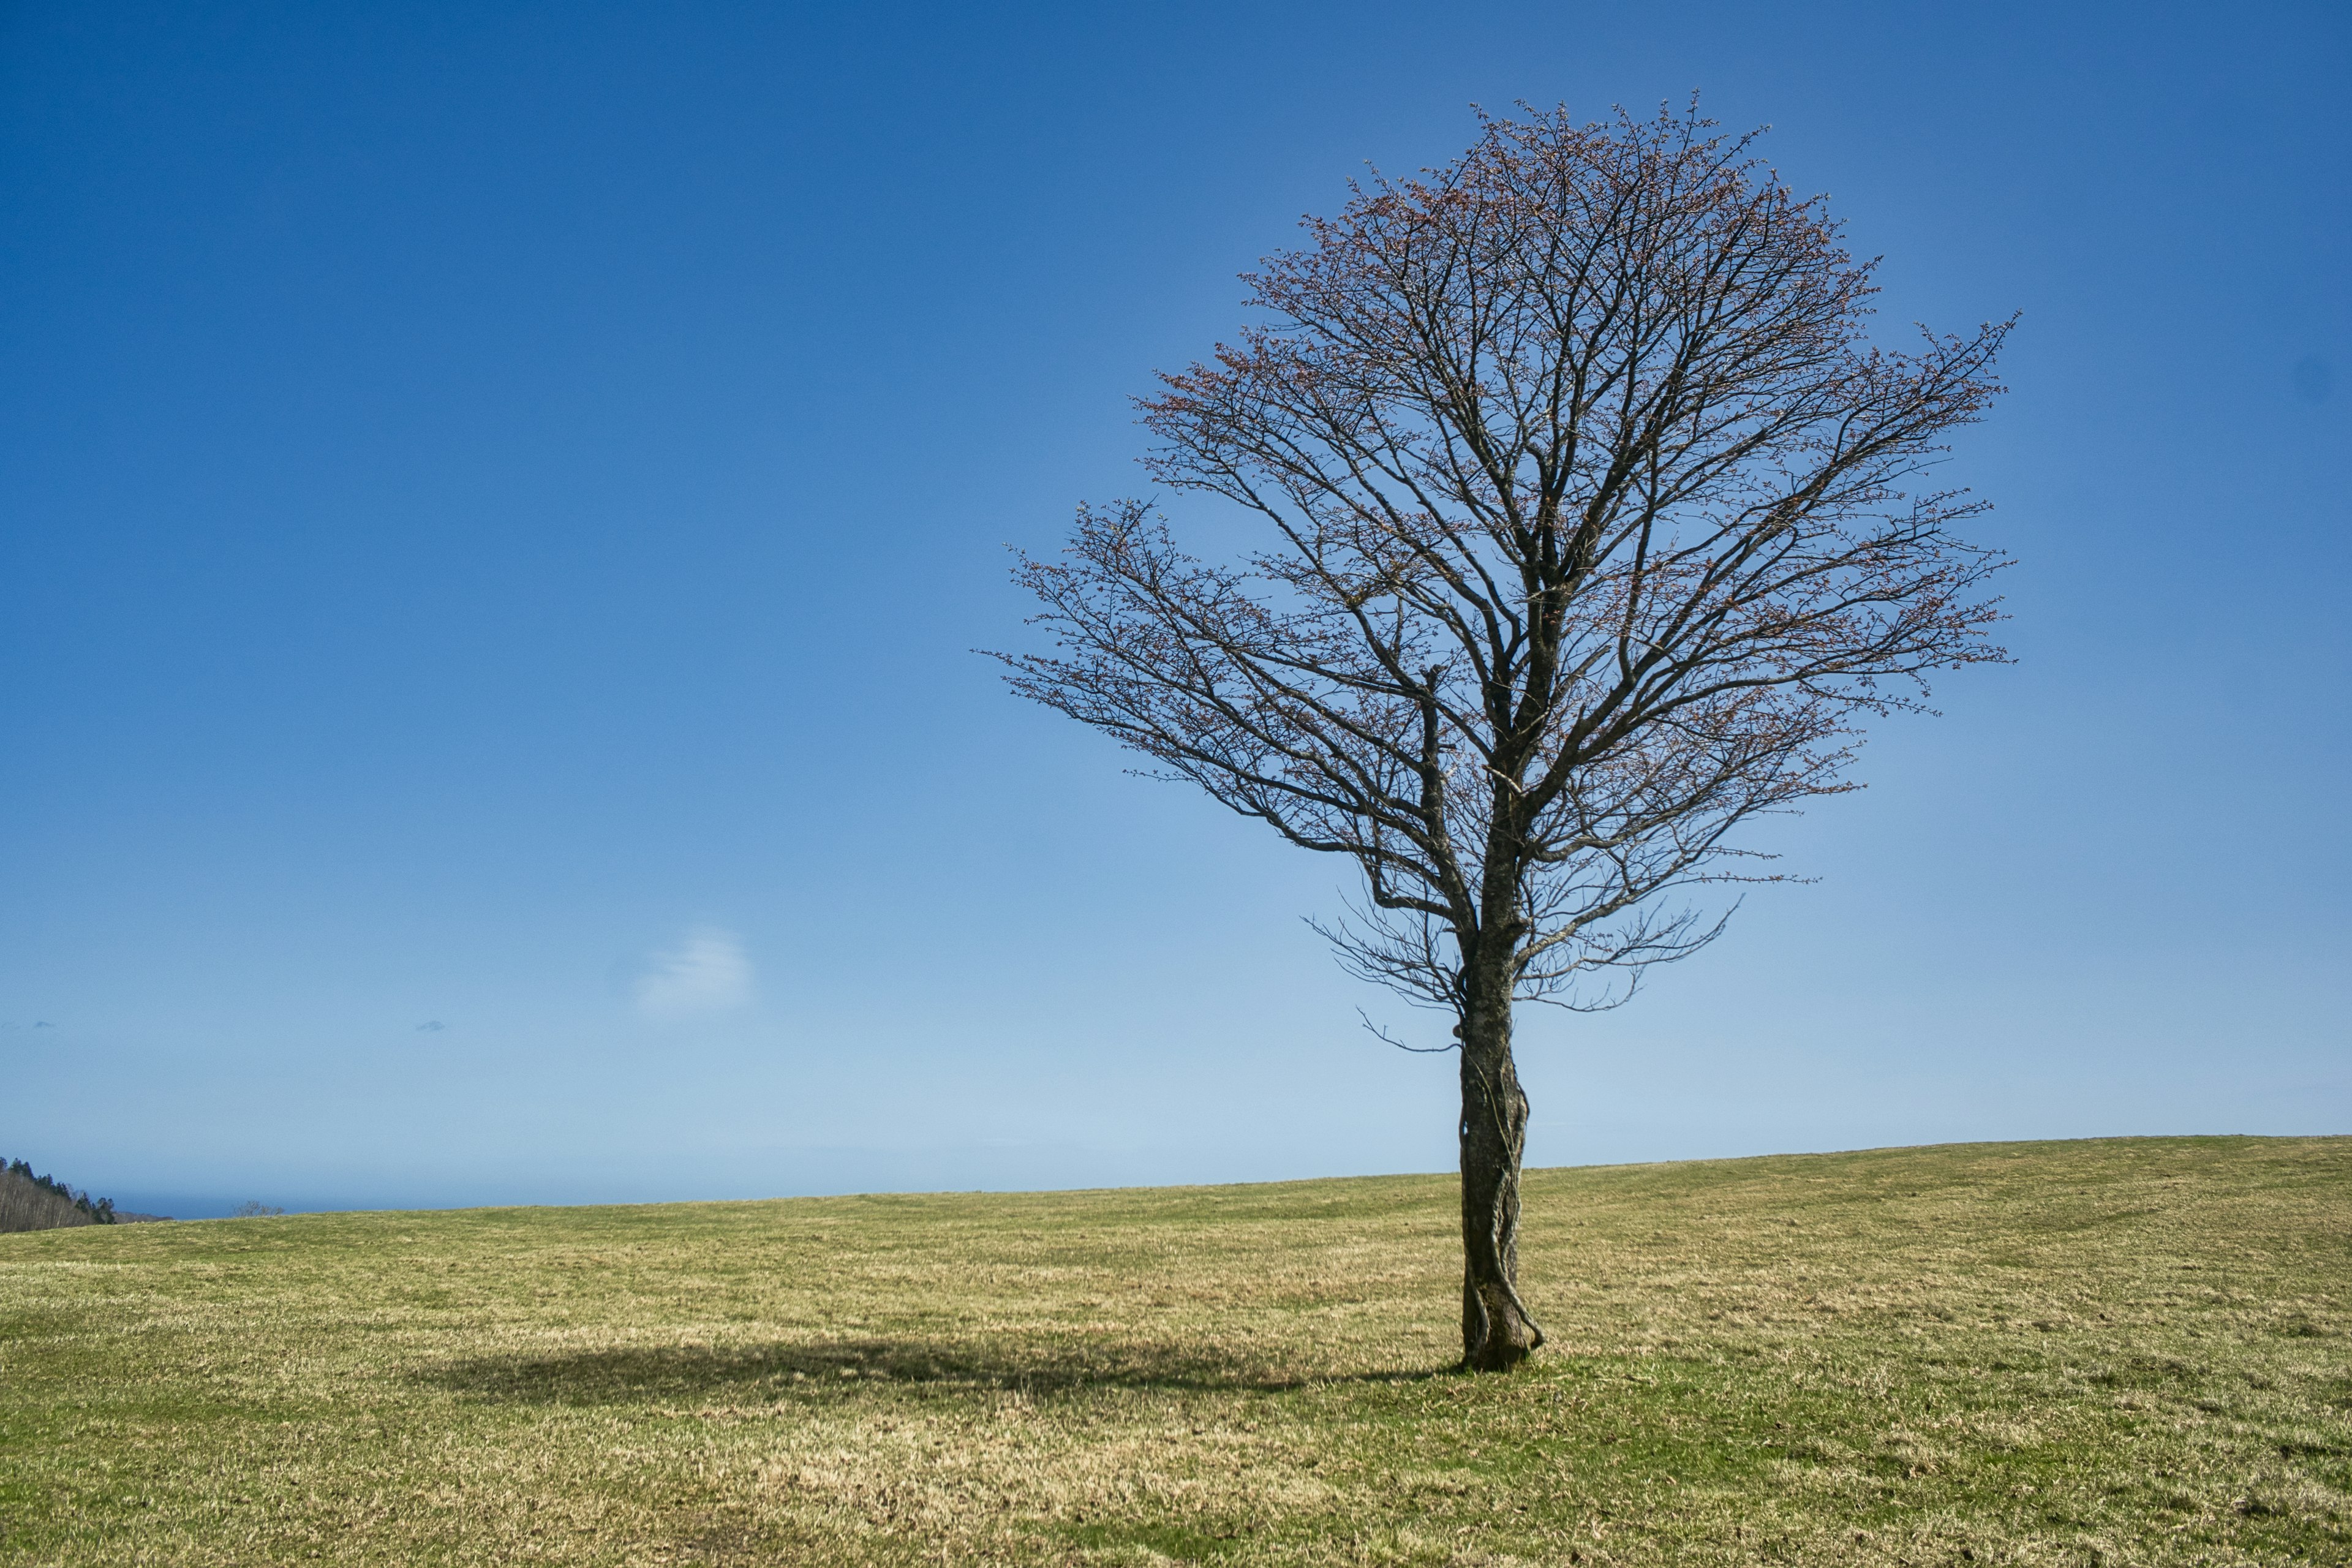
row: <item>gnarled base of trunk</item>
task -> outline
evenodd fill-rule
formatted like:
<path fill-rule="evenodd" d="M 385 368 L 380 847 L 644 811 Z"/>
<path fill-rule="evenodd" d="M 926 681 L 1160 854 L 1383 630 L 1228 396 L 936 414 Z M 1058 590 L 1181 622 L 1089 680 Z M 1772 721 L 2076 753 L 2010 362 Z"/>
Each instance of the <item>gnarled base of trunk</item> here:
<path fill-rule="evenodd" d="M 1483 1287 L 1465 1280 L 1464 1311 L 1465 1351 L 1462 1370 L 1478 1372 L 1507 1372 L 1527 1360 L 1544 1341 L 1544 1335 L 1512 1292 L 1490 1284 Z"/>

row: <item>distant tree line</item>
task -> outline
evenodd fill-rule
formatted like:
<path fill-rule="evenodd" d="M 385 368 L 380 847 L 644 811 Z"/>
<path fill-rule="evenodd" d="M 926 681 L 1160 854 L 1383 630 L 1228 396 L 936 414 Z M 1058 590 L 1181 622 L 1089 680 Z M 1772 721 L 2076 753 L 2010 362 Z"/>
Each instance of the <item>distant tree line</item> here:
<path fill-rule="evenodd" d="M 117 1223 L 116 1208 L 111 1198 L 96 1198 L 47 1174 L 37 1174 L 26 1160 L 14 1159 L 0 1170 L 0 1232 L 16 1232 L 84 1225 Z"/>

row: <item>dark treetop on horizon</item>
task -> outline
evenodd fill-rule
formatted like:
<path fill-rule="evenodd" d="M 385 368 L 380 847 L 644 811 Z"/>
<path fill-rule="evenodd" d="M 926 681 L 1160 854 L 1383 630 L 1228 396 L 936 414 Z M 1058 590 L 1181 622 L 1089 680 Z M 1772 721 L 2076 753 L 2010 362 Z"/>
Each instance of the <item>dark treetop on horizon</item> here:
<path fill-rule="evenodd" d="M 1511 1055 L 1515 1000 L 1612 1006 L 1645 965 L 1687 956 L 1722 922 L 1661 896 L 1758 876 L 1729 836 L 1748 818 L 1843 789 L 1862 718 L 1920 707 L 1925 672 L 1996 658 L 1983 580 L 2002 563 L 1953 532 L 1980 504 L 1914 481 L 1998 391 L 1990 372 L 2006 324 L 1892 353 L 1866 342 L 1872 266 L 1849 258 L 1820 199 L 1801 200 L 1694 110 L 1578 126 L 1561 111 L 1494 120 L 1455 164 L 1404 182 L 1376 179 L 1246 279 L 1268 319 L 1141 402 L 1159 481 L 1237 502 L 1268 530 L 1260 550 L 1223 565 L 1187 556 L 1145 502 L 1084 508 L 1066 558 L 1021 563 L 1058 651 L 1008 657 L 1015 689 L 1099 728 L 1300 847 L 1350 856 L 1364 874 L 1363 899 L 1325 931 L 1352 971 L 1454 1015 L 1460 1058 L 1465 1364 L 1507 1369 L 1543 1341 L 1515 1287 L 1519 1173 L 1528 1108 Z"/>

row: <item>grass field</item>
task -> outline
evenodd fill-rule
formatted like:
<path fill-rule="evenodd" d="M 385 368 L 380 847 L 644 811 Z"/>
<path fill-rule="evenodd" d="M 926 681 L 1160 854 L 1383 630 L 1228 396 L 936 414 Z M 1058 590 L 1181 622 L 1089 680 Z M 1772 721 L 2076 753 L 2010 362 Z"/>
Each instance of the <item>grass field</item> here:
<path fill-rule="evenodd" d="M 670 1206 L 339 1215 L 68 1230 L 0 1238 L 0 1563 L 2194 1563 L 2352 1562 L 2352 1140 L 2192 1139 L 1974 1146 L 1530 1173 L 1524 1268 L 1552 1345 L 1517 1376 L 1452 1376 L 1458 1279 L 1450 1181 L 1434 1177 L 1033 1195 L 880 1197 Z"/>

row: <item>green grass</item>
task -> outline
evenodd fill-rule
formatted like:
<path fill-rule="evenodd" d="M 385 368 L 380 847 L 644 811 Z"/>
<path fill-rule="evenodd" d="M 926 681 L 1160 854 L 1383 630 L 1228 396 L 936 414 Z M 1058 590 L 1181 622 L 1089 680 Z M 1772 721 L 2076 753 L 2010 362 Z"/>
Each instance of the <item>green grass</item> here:
<path fill-rule="evenodd" d="M 1530 1173 L 1525 1245 L 1528 1294 L 1553 1342 L 1517 1376 L 1451 1376 L 1458 1280 L 1451 1182 L 1433 1177 L 1043 1195 L 885 1197 L 649 1207 L 337 1215 L 70 1230 L 0 1237 L 0 1563 L 2198 1563 L 2352 1561 L 2352 1140 L 2172 1139 L 1948 1148 Z"/>

